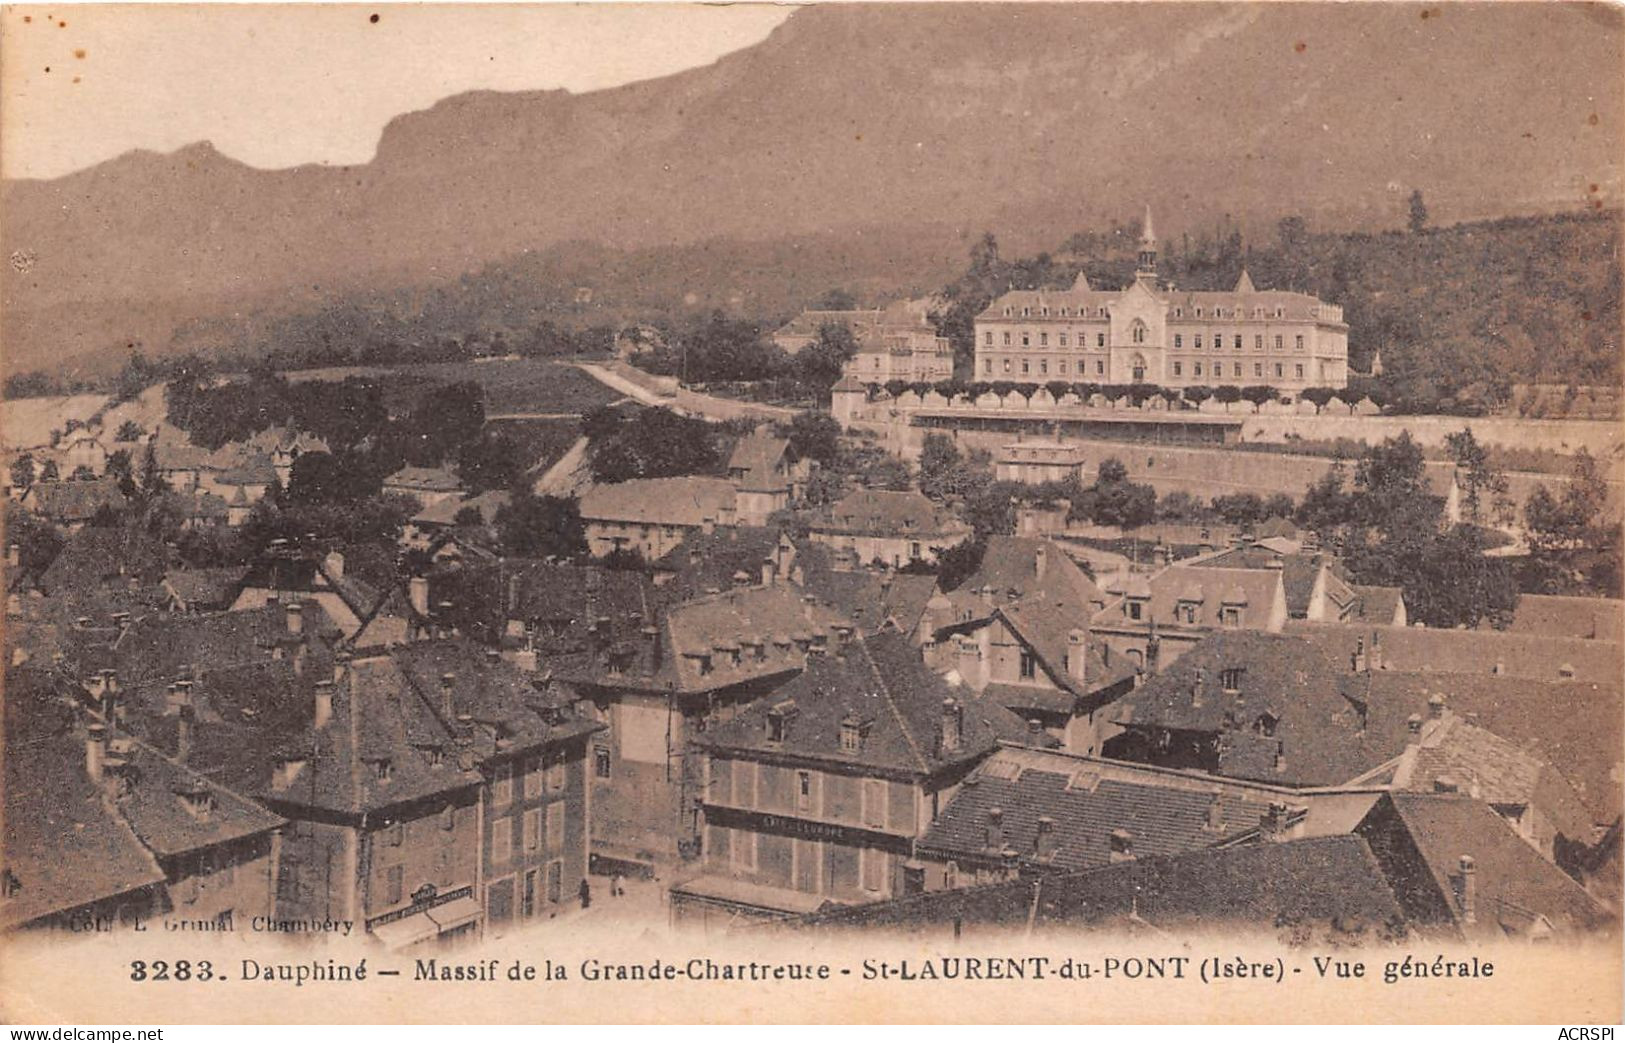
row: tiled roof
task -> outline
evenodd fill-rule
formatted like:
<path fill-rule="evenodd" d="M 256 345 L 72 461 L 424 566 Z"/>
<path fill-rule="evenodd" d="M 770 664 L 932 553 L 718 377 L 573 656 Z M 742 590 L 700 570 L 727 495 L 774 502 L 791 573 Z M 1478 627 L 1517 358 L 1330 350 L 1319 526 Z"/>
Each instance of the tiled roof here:
<path fill-rule="evenodd" d="M 974 591 L 992 587 L 996 601 L 1003 602 L 1009 597 L 1032 599 L 1055 605 L 1072 617 L 1072 625 L 1084 625 L 1097 606 L 1105 604 L 1106 596 L 1057 543 L 1041 538 L 992 534 L 989 538 L 978 570 L 956 588 Z"/>
<path fill-rule="evenodd" d="M 1513 632 L 1536 634 L 1550 637 L 1585 638 L 1618 643 L 1625 641 L 1625 601 L 1616 599 L 1522 594 L 1518 600 L 1509 630 Z"/>
<path fill-rule="evenodd" d="M 588 522 L 605 521 L 696 527 L 708 520 L 719 522 L 734 510 L 736 494 L 733 484 L 726 479 L 700 476 L 636 479 L 619 483 L 594 485 L 580 499 L 581 516 Z"/>
<path fill-rule="evenodd" d="M 825 514 L 810 523 L 812 531 L 830 533 L 898 537 L 962 537 L 969 534 L 970 526 L 938 506 L 918 491 L 901 491 L 860 489 L 850 493 L 829 507 Z"/>
<path fill-rule="evenodd" d="M 1266 569 L 1274 562 L 1280 563 L 1288 614 L 1294 618 L 1304 618 L 1309 611 L 1314 588 L 1323 570 L 1326 574 L 1326 597 L 1333 603 L 1328 607 L 1335 616 L 1355 602 L 1355 593 L 1329 564 L 1328 560 L 1320 554 L 1282 553 L 1258 543 L 1216 553 L 1181 565 L 1185 567 L 1198 563 L 1206 567 L 1255 570 Z"/>
<path fill-rule="evenodd" d="M 1403 588 L 1397 587 L 1351 584 L 1350 588 L 1359 601 L 1354 619 L 1379 625 L 1389 625 L 1394 622 L 1403 603 Z"/>
<path fill-rule="evenodd" d="M 1163 626 L 1177 627 L 1215 628 L 1221 626 L 1221 608 L 1234 605 L 1242 609 L 1243 624 L 1249 627 L 1260 627 L 1268 622 L 1278 607 L 1284 617 L 1286 603 L 1282 574 L 1285 570 L 1204 567 L 1175 563 L 1144 579 L 1144 589 L 1149 598 L 1141 620 L 1131 623 L 1123 602 L 1110 604 L 1094 618 L 1099 625 L 1125 624 L 1133 625 L 1152 620 Z M 1115 580 L 1106 582 L 1107 594 L 1132 596 L 1138 592 L 1132 586 L 1137 576 Z M 1176 612 L 1182 603 L 1193 604 L 1195 609 L 1195 623 L 1185 623 Z"/>
<path fill-rule="evenodd" d="M 1259 827 L 1274 802 L 1309 808 L 1295 835 L 1322 833 L 1312 807 L 1318 798 L 1279 787 L 1240 782 L 1199 773 L 1155 768 L 1056 752 L 1006 748 L 986 761 L 951 800 L 920 843 L 922 848 L 945 860 L 1000 862 L 1003 849 L 1014 850 L 1022 862 L 1070 871 L 1110 863 L 1113 831 L 1126 831 L 1136 856 L 1166 855 L 1213 845 L 1230 836 Z M 1040 859 L 1037 846 L 1040 818 L 1051 819 L 1055 849 L 1052 858 Z M 990 809 L 999 809 L 1000 827 L 990 848 Z M 1334 827 L 1347 828 L 1346 816 L 1333 815 Z M 1376 798 L 1374 793 L 1363 796 L 1366 808 Z"/>
<path fill-rule="evenodd" d="M 1571 786 L 1552 766 L 1509 741 L 1467 721 L 1447 709 L 1440 716 L 1427 719 L 1407 757 L 1409 762 L 1395 781 L 1400 788 L 1413 792 L 1434 792 L 1442 785 L 1454 784 L 1462 792 L 1497 807 L 1537 807 L 1561 834 L 1573 841 L 1590 842 L 1595 820 Z"/>
<path fill-rule="evenodd" d="M 1314 318 L 1321 302 L 1311 295 L 1287 291 L 1246 291 L 1241 288 L 1230 291 L 1195 291 L 1158 288 L 1152 294 L 1168 308 L 1183 307 L 1184 317 L 1173 321 L 1236 322 L 1234 309 L 1241 308 L 1244 320 L 1252 320 L 1254 307 L 1264 307 L 1266 319 L 1274 320 L 1276 307 L 1284 308 L 1286 320 L 1302 321 Z M 1012 318 L 1026 321 L 1045 318 L 1043 309 L 1048 308 L 1047 319 L 1076 319 L 1081 307 L 1089 309 L 1087 317 L 1097 318 L 1096 309 L 1113 307 L 1130 290 L 1100 290 L 1080 289 L 1076 287 L 1070 289 L 1012 290 L 996 298 L 977 318 L 981 320 Z M 1212 317 L 1211 309 L 1216 306 L 1224 308 L 1224 319 Z M 1195 313 L 1196 306 L 1204 306 L 1205 315 L 1199 319 Z M 1022 307 L 1028 307 L 1030 314 L 1022 316 Z M 1013 315 L 1005 316 L 1005 308 L 1011 309 Z"/>
<path fill-rule="evenodd" d="M 128 583 L 132 578 L 144 585 L 157 582 L 169 564 L 170 552 L 163 540 L 147 531 L 144 526 L 126 526 L 104 527 L 88 526 L 71 535 L 52 563 L 40 576 L 39 585 L 46 594 L 55 595 L 73 592 L 90 593 L 110 582 Z"/>
<path fill-rule="evenodd" d="M 425 492 L 455 492 L 461 490 L 461 484 L 456 475 L 442 468 L 406 466 L 385 478 L 383 483 L 386 488 Z"/>
<path fill-rule="evenodd" d="M 103 791 L 86 774 L 85 734 L 69 708 L 49 702 L 51 685 L 46 677 L 16 670 L 8 671 L 5 702 L 4 831 L 0 833 L 0 866 L 17 888 L 0 905 L 0 928 L 14 926 L 103 899 L 162 883 L 166 876 Z"/>
<path fill-rule="evenodd" d="M 708 533 L 698 530 L 688 531 L 682 542 L 653 563 L 656 571 L 670 575 L 661 582 L 662 592 L 675 601 L 739 585 L 761 584 L 764 562 L 772 561 L 777 572 L 781 558 L 788 563 L 800 560 L 801 553 L 777 528 L 760 526 L 725 526 Z"/>
<path fill-rule="evenodd" d="M 812 337 L 817 335 L 821 327 L 827 323 L 845 325 L 856 330 L 869 326 L 878 321 L 880 316 L 880 309 L 828 310 L 806 309 L 775 331 L 774 336 Z"/>
<path fill-rule="evenodd" d="M 1502 674 L 1533 680 L 1566 679 L 1616 684 L 1625 648 L 1620 642 L 1487 630 L 1460 630 L 1305 622 L 1288 622 L 1286 631 L 1316 644 L 1340 663 L 1348 663 L 1362 641 L 1368 649 L 1379 645 L 1384 670 L 1492 674 L 1498 666 Z M 1573 677 L 1563 678 L 1561 667 L 1573 668 Z"/>
<path fill-rule="evenodd" d="M 788 489 L 790 482 L 788 474 L 780 473 L 788 448 L 788 440 L 774 435 L 765 428 L 758 428 L 740 439 L 735 446 L 726 465 L 730 476 L 742 491 L 778 492 Z"/>
<path fill-rule="evenodd" d="M 840 612 L 789 585 L 779 584 L 767 587 L 742 588 L 699 598 L 671 607 L 666 614 L 667 655 L 661 671 L 682 691 L 707 691 L 801 669 L 809 648 L 820 642 L 832 649 L 838 641 L 837 627 L 852 625 Z"/>
<path fill-rule="evenodd" d="M 229 606 L 239 592 L 248 573 L 248 566 L 229 566 L 216 568 L 172 570 L 164 575 L 162 583 L 174 596 L 191 607 L 222 608 Z"/>
<path fill-rule="evenodd" d="M 216 479 L 219 483 L 229 485 L 270 485 L 278 477 L 271 457 L 265 453 L 249 452 L 242 454 L 238 460 L 222 470 Z"/>
<path fill-rule="evenodd" d="M 769 753 L 924 775 L 985 755 L 1001 740 L 1025 738 L 1026 724 L 1001 707 L 965 689 L 949 685 L 925 665 L 918 652 L 901 634 L 888 633 L 869 638 L 854 638 L 848 646 L 808 658 L 805 671 L 770 695 L 742 710 L 733 720 L 708 730 L 698 742 L 714 752 Z M 956 747 L 943 745 L 943 721 L 947 699 L 954 699 L 962 710 L 961 737 Z M 773 741 L 768 728 L 768 715 L 793 705 L 783 741 Z M 843 745 L 842 734 L 846 720 L 857 726 L 862 737 L 854 750 Z"/>
<path fill-rule="evenodd" d="M 162 754 L 142 742 L 133 741 L 127 759 L 137 778 L 119 809 L 141 841 L 159 857 L 172 857 L 277 829 L 285 822 L 258 804 Z M 190 812 L 181 797 L 192 792 L 208 793 L 211 805 L 206 815 Z"/>
<path fill-rule="evenodd" d="M 788 923 L 793 927 L 891 927 L 914 932 L 952 924 L 962 928 L 1027 928 L 1071 932 L 1082 926 L 1117 929 L 1141 927 L 1274 931 L 1285 925 L 1330 925 L 1352 934 L 1377 933 L 1404 917 L 1369 847 L 1361 838 L 1347 835 L 1185 852 L 1177 855 L 1137 859 L 1102 868 L 949 891 L 816 913 Z"/>
<path fill-rule="evenodd" d="M 1625 702 L 1618 679 L 1609 685 L 1580 682 L 1536 682 L 1510 676 L 1376 671 L 1345 678 L 1345 692 L 1382 709 L 1378 719 L 1400 722 L 1412 714 L 1428 715 L 1430 696 L 1441 693 L 1451 711 L 1557 767 L 1572 784 L 1597 822 L 1610 821 L 1621 811 L 1621 779 L 1625 777 L 1625 743 L 1620 708 Z"/>
<path fill-rule="evenodd" d="M 331 625 L 319 605 L 304 600 L 300 615 L 301 634 L 296 636 L 289 632 L 287 604 L 279 604 L 238 611 L 198 615 L 149 616 L 134 620 L 112 649 L 96 657 L 101 666 L 116 670 L 122 684 L 133 685 L 163 678 L 171 679 L 198 668 L 212 669 L 272 659 L 280 645 L 290 656 L 295 645 L 310 648 L 325 647 L 320 637 Z"/>
<path fill-rule="evenodd" d="M 836 551 L 826 544 L 812 542 L 799 549 L 795 561 L 795 571 L 802 588 L 844 613 L 866 634 L 876 633 L 890 624 L 906 634 L 913 634 L 921 622 L 927 604 L 937 589 L 935 576 L 863 568 L 843 569 L 835 567 Z"/>
<path fill-rule="evenodd" d="M 1414 844 L 1430 880 L 1459 927 L 1470 936 L 1516 934 L 1526 930 L 1536 916 L 1546 918 L 1558 932 L 1597 928 L 1618 922 L 1573 880 L 1522 839 L 1487 804 L 1469 797 L 1396 793 L 1387 798 Z M 1463 924 L 1457 897 L 1460 877 L 1460 858 L 1465 855 L 1472 857 L 1476 870 L 1477 924 Z"/>
<path fill-rule="evenodd" d="M 103 477 L 95 480 L 39 482 L 32 485 L 24 496 L 23 502 L 34 511 L 54 521 L 66 523 L 80 523 L 88 521 L 104 506 L 117 510 L 123 508 L 127 501 L 116 479 Z"/>
<path fill-rule="evenodd" d="M 1166 729 L 1218 735 L 1218 773 L 1290 785 L 1336 785 L 1357 777 L 1401 753 L 1409 733 L 1404 722 L 1411 710 L 1383 700 L 1360 701 L 1343 695 L 1344 671 L 1311 644 L 1290 636 L 1246 631 L 1220 631 L 1201 640 L 1165 670 L 1123 697 L 1113 710 L 1118 722 L 1136 729 Z M 1224 687 L 1227 679 L 1235 683 L 1233 691 Z"/>
<path fill-rule="evenodd" d="M 455 517 L 465 509 L 473 509 L 479 512 L 484 524 L 493 524 L 498 510 L 508 505 L 512 494 L 502 490 L 492 490 L 464 499 L 444 499 L 420 511 L 412 520 L 415 524 L 447 526 L 454 524 Z"/>

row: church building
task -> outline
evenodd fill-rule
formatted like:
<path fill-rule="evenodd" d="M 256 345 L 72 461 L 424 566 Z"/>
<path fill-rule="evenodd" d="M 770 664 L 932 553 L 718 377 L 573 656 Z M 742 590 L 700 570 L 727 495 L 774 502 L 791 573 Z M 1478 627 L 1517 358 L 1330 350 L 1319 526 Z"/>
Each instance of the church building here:
<path fill-rule="evenodd" d="M 1157 247 L 1148 207 L 1134 282 L 1122 290 L 1094 290 L 1082 272 L 1068 290 L 1013 290 L 997 298 L 976 318 L 975 380 L 1042 384 L 1057 381 L 1115 384 L 1144 383 L 1176 388 L 1198 385 L 1270 385 L 1289 398 L 1306 387 L 1345 387 L 1348 379 L 1348 330 L 1340 307 L 1304 293 L 1258 290 L 1244 271 L 1232 291 L 1184 291 L 1158 282 Z"/>

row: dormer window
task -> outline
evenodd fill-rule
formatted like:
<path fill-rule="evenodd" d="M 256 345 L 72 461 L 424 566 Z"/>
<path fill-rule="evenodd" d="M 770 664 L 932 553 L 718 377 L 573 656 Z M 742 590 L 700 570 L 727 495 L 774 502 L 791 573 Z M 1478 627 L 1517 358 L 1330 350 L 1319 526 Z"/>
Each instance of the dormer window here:
<path fill-rule="evenodd" d="M 382 782 L 388 782 L 392 774 L 392 763 L 390 759 L 386 758 L 379 758 L 374 763 L 374 772 L 376 780 Z"/>
<path fill-rule="evenodd" d="M 1125 607 L 1129 618 L 1137 621 L 1142 619 L 1143 615 L 1143 603 L 1141 599 L 1130 599 L 1126 600 Z"/>
<path fill-rule="evenodd" d="M 701 655 L 695 657 L 700 675 L 705 676 L 711 674 L 713 670 L 713 664 L 711 655 Z"/>
<path fill-rule="evenodd" d="M 856 712 L 849 712 L 842 720 L 840 726 L 840 746 L 843 751 L 854 752 L 862 750 L 872 722 L 861 717 Z"/>
<path fill-rule="evenodd" d="M 785 700 L 769 709 L 767 717 L 768 738 L 770 742 L 781 743 L 785 741 L 789 728 L 789 723 L 796 713 L 796 708 L 793 700 Z"/>
<path fill-rule="evenodd" d="M 1257 718 L 1254 723 L 1254 732 L 1267 737 L 1273 737 L 1280 719 L 1275 715 L 1267 711 Z"/>
<path fill-rule="evenodd" d="M 1245 674 L 1245 667 L 1226 667 L 1220 671 L 1221 686 L 1226 693 L 1238 693 Z"/>
<path fill-rule="evenodd" d="M 214 808 L 214 798 L 212 792 L 205 787 L 198 785 L 179 794 L 183 806 L 192 817 L 199 821 L 208 821 Z"/>

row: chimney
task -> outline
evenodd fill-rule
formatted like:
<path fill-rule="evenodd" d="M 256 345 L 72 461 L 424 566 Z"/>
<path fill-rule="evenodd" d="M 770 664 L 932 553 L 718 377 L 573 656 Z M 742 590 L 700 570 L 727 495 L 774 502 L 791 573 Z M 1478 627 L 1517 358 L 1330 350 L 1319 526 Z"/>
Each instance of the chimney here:
<path fill-rule="evenodd" d="M 15 543 L 8 544 L 7 557 L 8 566 L 13 569 L 20 567 L 20 546 Z"/>
<path fill-rule="evenodd" d="M 1384 663 L 1380 635 L 1377 631 L 1373 631 L 1368 657 L 1369 661 L 1369 670 L 1378 671 L 1386 668 Z"/>
<path fill-rule="evenodd" d="M 1460 900 L 1462 920 L 1466 924 L 1476 924 L 1476 863 L 1470 855 L 1460 855 L 1459 862 L 1461 885 Z"/>
<path fill-rule="evenodd" d="M 1284 740 L 1278 740 L 1274 763 L 1274 770 L 1278 773 L 1283 772 L 1286 768 L 1286 760 L 1284 750 Z"/>
<path fill-rule="evenodd" d="M 645 655 L 647 670 L 651 673 L 657 672 L 660 666 L 661 652 L 659 634 L 659 629 L 651 624 L 640 629 Z"/>
<path fill-rule="evenodd" d="M 1004 848 L 1004 836 L 1003 815 L 1001 807 L 994 806 L 987 809 L 986 816 L 984 839 L 984 845 L 988 850 L 999 851 Z"/>
<path fill-rule="evenodd" d="M 182 764 L 187 763 L 190 753 L 195 713 L 194 709 L 191 705 L 187 704 L 180 707 L 177 719 L 177 727 L 175 759 Z"/>
<path fill-rule="evenodd" d="M 1446 775 L 1442 775 L 1435 778 L 1434 783 L 1434 792 L 1444 794 L 1455 794 L 1461 791 L 1458 781 L 1452 776 Z"/>
<path fill-rule="evenodd" d="M 1446 700 L 1442 693 L 1436 692 L 1428 698 L 1429 717 L 1434 720 L 1439 720 L 1444 717 L 1446 706 Z"/>
<path fill-rule="evenodd" d="M 314 693 L 314 703 L 313 728 L 317 730 L 324 728 L 331 718 L 333 713 L 333 699 L 334 681 L 324 679 L 316 682 L 313 687 Z"/>
<path fill-rule="evenodd" d="M 280 601 L 279 593 L 273 592 L 267 595 L 265 603 L 267 607 L 270 607 L 278 605 Z"/>
<path fill-rule="evenodd" d="M 301 603 L 295 600 L 290 600 L 285 607 L 286 628 L 289 635 L 301 635 L 303 628 L 303 608 Z"/>
<path fill-rule="evenodd" d="M 709 535 L 714 534 L 716 525 L 716 519 L 711 516 L 706 516 L 702 518 L 701 527 L 702 534 Z"/>
<path fill-rule="evenodd" d="M 129 612 L 125 612 L 114 613 L 111 618 L 117 629 L 120 638 L 130 629 L 132 618 Z"/>
<path fill-rule="evenodd" d="M 1413 737 L 1419 737 L 1422 725 L 1422 717 L 1418 714 L 1412 714 L 1407 719 L 1407 726 L 1409 734 Z"/>
<path fill-rule="evenodd" d="M 1047 862 L 1055 857 L 1057 849 L 1057 842 L 1054 828 L 1055 824 L 1054 819 L 1048 816 L 1040 816 L 1037 821 L 1037 831 L 1035 837 L 1035 854 L 1038 860 Z"/>
<path fill-rule="evenodd" d="M 421 576 L 414 576 L 409 579 L 409 602 L 413 611 L 419 616 L 427 617 L 429 613 L 429 585 L 427 577 Z"/>
<path fill-rule="evenodd" d="M 947 697 L 942 702 L 940 749 L 943 754 L 959 751 L 963 738 L 963 709 L 953 697 Z"/>
<path fill-rule="evenodd" d="M 1357 639 L 1356 647 L 1351 657 L 1351 667 L 1353 672 L 1358 673 L 1368 672 L 1368 661 L 1363 637 Z"/>
<path fill-rule="evenodd" d="M 1127 830 L 1119 828 L 1112 831 L 1109 837 L 1109 862 L 1114 863 L 1120 863 L 1134 859 L 1133 846 L 1133 834 Z"/>
<path fill-rule="evenodd" d="M 1042 745 L 1044 733 L 1042 722 L 1036 718 L 1032 718 L 1027 721 L 1027 737 L 1030 744 L 1034 746 Z"/>
<path fill-rule="evenodd" d="M 1260 833 L 1265 840 L 1274 841 L 1282 840 L 1289 811 L 1288 805 L 1282 801 L 1272 801 L 1260 818 Z"/>
<path fill-rule="evenodd" d="M 1200 708 L 1203 703 L 1203 690 L 1205 683 L 1205 670 L 1201 667 L 1197 667 L 1194 672 L 1191 685 L 1191 696 L 1190 703 L 1193 708 Z"/>
<path fill-rule="evenodd" d="M 100 682 L 100 696 L 102 719 L 109 726 L 114 725 L 119 709 L 119 694 L 117 673 L 109 668 L 99 672 Z"/>
<path fill-rule="evenodd" d="M 1081 686 L 1086 683 L 1087 657 L 1087 633 L 1081 629 L 1074 628 L 1068 632 L 1067 641 L 1066 670 L 1069 678 Z"/>
<path fill-rule="evenodd" d="M 340 552 L 335 550 L 328 553 L 324 560 L 324 568 L 332 578 L 342 578 L 344 574 L 345 560 L 344 555 Z"/>
<path fill-rule="evenodd" d="M 774 559 L 770 556 L 764 558 L 761 564 L 760 571 L 761 582 L 764 587 L 770 587 L 774 585 L 777 574 Z"/>
<path fill-rule="evenodd" d="M 843 621 L 835 623 L 833 630 L 836 636 L 836 653 L 843 656 L 851 644 L 854 636 L 855 630 L 852 624 Z"/>
<path fill-rule="evenodd" d="M 448 672 L 442 674 L 439 681 L 442 712 L 448 717 L 453 716 L 454 704 L 453 696 L 456 679 L 455 674 Z"/>
<path fill-rule="evenodd" d="M 333 659 L 333 683 L 337 684 L 341 681 L 350 664 L 351 658 L 349 653 L 341 650 L 335 653 Z"/>
<path fill-rule="evenodd" d="M 85 751 L 87 776 L 94 783 L 101 783 L 103 768 L 107 750 L 107 733 L 106 726 L 98 722 L 93 722 L 88 725 Z"/>
<path fill-rule="evenodd" d="M 1035 553 L 1034 559 L 1035 575 L 1035 579 L 1041 582 L 1045 577 L 1047 562 L 1047 553 L 1045 545 L 1040 544 Z"/>
<path fill-rule="evenodd" d="M 1207 809 L 1206 828 L 1213 831 L 1217 831 L 1223 828 L 1223 812 L 1222 793 L 1215 789 Z"/>

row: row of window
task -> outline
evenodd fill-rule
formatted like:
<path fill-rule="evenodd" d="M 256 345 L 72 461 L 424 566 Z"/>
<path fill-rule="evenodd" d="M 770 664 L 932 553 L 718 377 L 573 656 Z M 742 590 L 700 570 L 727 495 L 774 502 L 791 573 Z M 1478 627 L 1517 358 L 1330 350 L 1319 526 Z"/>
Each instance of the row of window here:
<path fill-rule="evenodd" d="M 1142 324 L 1136 324 L 1131 331 L 1132 343 L 1145 343 L 1146 329 Z M 1213 333 L 1205 339 L 1215 350 L 1224 348 L 1225 334 Z M 1063 348 L 1074 346 L 1069 340 L 1069 333 L 1061 332 L 1056 335 L 1056 347 Z M 1254 351 L 1264 351 L 1266 342 L 1265 334 L 1254 334 Z M 1049 332 L 1037 333 L 1037 347 L 1049 347 L 1051 343 Z M 1030 331 L 1021 331 L 1020 336 L 1020 347 L 1031 347 L 1033 335 Z M 1173 348 L 1177 350 L 1185 347 L 1185 334 L 1176 332 L 1173 336 Z M 1297 334 L 1294 338 L 1294 351 L 1304 351 L 1306 346 L 1305 335 Z M 1237 333 L 1232 335 L 1233 350 L 1243 350 L 1244 335 Z M 1273 336 L 1273 348 L 1277 351 L 1285 350 L 1283 335 L 1277 334 Z M 1204 349 L 1204 335 L 1199 333 L 1192 336 L 1194 350 Z M 994 331 L 984 331 L 983 347 L 994 347 Z M 1002 335 L 1002 346 L 1014 347 L 1012 332 L 1006 330 Z M 1096 333 L 1095 344 L 1097 348 L 1106 348 L 1106 333 Z M 1085 335 L 1080 333 L 1076 338 L 1075 347 L 1084 348 L 1088 347 Z"/>
<path fill-rule="evenodd" d="M 1224 362 L 1213 362 L 1211 366 L 1210 375 L 1215 378 L 1222 378 L 1224 374 Z M 1184 377 L 1184 362 L 1176 360 L 1171 363 L 1172 377 Z M 1252 367 L 1252 373 L 1255 378 L 1263 378 L 1265 374 L 1265 363 L 1255 362 Z M 1204 377 L 1204 364 L 1198 360 L 1192 364 L 1192 377 Z M 1273 374 L 1275 378 L 1285 378 L 1284 363 L 1273 363 Z M 1294 378 L 1300 380 L 1305 379 L 1305 364 L 1294 364 Z M 1232 375 L 1238 378 L 1243 376 L 1243 363 L 1237 362 L 1232 364 Z"/>
<path fill-rule="evenodd" d="M 813 871 L 809 873 L 801 872 L 798 867 L 792 868 L 792 880 L 805 881 L 801 889 L 817 893 L 829 893 L 834 892 L 833 881 L 823 881 L 824 865 L 821 856 L 825 843 L 821 841 L 797 841 L 793 848 L 795 858 L 810 857 L 814 859 Z M 729 860 L 733 869 L 742 873 L 756 873 L 759 869 L 759 834 L 751 830 L 731 829 L 729 840 Z M 857 850 L 859 881 L 864 891 L 879 892 L 884 891 L 888 860 L 885 851 L 860 846 Z M 803 856 L 803 843 L 811 853 Z"/>
<path fill-rule="evenodd" d="M 543 807 L 525 810 L 520 817 L 520 828 L 522 848 L 526 853 L 540 850 L 544 842 L 549 852 L 557 852 L 563 847 L 564 839 L 565 802 L 559 801 L 545 807 L 545 824 Z M 493 865 L 507 864 L 513 857 L 513 816 L 505 816 L 491 821 L 491 860 Z"/>
<path fill-rule="evenodd" d="M 492 807 L 501 808 L 512 802 L 514 794 L 514 781 L 517 775 L 522 781 L 522 791 L 525 799 L 533 799 L 545 793 L 562 793 L 567 781 L 566 761 L 562 755 L 549 755 L 544 768 L 542 757 L 530 757 L 516 765 L 503 765 L 497 769 L 492 787 Z"/>
<path fill-rule="evenodd" d="M 1074 310 L 1065 305 L 1052 309 L 1048 306 L 1040 306 L 1036 311 L 1038 317 L 1047 318 L 1053 315 L 1057 317 L 1108 318 L 1108 308 L 1104 306 L 1089 307 L 1081 306 Z M 1214 318 L 1225 318 L 1227 314 L 1232 319 L 1246 318 L 1246 309 L 1238 305 L 1227 310 L 1223 305 L 1213 307 L 1207 311 Z M 1268 317 L 1280 319 L 1285 317 L 1285 306 L 1277 305 L 1272 310 L 1258 305 L 1251 310 L 1252 318 L 1261 319 Z M 1026 304 L 1019 309 L 1020 317 L 1034 317 L 1035 309 Z M 1175 306 L 1172 310 L 1173 317 L 1177 319 L 1184 317 L 1185 310 L 1183 306 Z M 1004 317 L 1015 317 L 1015 311 L 1013 306 L 1007 304 L 1003 310 Z M 1204 306 L 1195 306 L 1193 310 L 1195 319 L 1204 317 Z"/>
<path fill-rule="evenodd" d="M 713 761 L 713 774 L 711 782 L 711 799 L 742 809 L 755 810 L 773 810 L 761 800 L 761 764 L 751 761 Z M 859 781 L 859 821 L 866 826 L 884 830 L 888 824 L 888 784 L 884 779 L 864 778 Z M 824 778 L 821 774 L 806 770 L 796 770 L 792 793 L 795 811 L 816 816 L 826 816 L 823 798 Z"/>
<path fill-rule="evenodd" d="M 1097 358 L 1093 363 L 1093 370 L 1096 376 L 1104 376 L 1106 371 L 1106 360 Z M 1033 375 L 1031 360 L 1024 358 L 1020 360 L 1020 373 L 1024 375 Z M 1050 371 L 1048 359 L 1038 359 L 1037 375 L 1047 375 Z M 994 359 L 984 357 L 982 370 L 984 374 L 990 375 L 994 373 Z M 1076 360 L 1076 374 L 1081 376 L 1088 374 L 1088 360 Z M 1068 375 L 1069 367 L 1067 360 L 1058 360 L 1056 371 L 1058 375 Z M 1012 374 L 1012 359 L 1005 357 L 1002 361 L 1002 373 Z"/>

